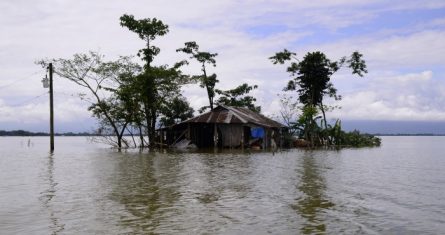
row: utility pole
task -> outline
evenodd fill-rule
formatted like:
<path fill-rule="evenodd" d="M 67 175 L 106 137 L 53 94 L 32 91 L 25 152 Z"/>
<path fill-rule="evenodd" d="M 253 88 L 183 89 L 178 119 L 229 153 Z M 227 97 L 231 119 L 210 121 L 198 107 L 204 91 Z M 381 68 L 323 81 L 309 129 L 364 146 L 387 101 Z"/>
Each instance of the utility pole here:
<path fill-rule="evenodd" d="M 53 152 L 54 150 L 54 119 L 53 100 L 53 67 L 52 63 L 49 63 L 48 70 L 49 68 L 49 88 L 50 106 L 50 151 Z"/>
<path fill-rule="evenodd" d="M 52 153 L 54 150 L 54 120 L 53 101 L 53 66 L 50 62 L 47 68 L 47 69 L 49 73 L 49 82 L 47 75 L 44 76 L 46 77 L 42 79 L 43 87 L 45 88 L 49 88 L 50 106 L 50 152 Z"/>

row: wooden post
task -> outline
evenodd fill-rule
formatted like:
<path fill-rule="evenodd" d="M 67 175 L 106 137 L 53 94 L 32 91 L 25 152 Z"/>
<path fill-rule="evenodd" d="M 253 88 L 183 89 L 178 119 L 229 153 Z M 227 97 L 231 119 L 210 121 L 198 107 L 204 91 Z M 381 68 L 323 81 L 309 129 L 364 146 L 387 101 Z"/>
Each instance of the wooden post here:
<path fill-rule="evenodd" d="M 160 146 L 161 150 L 163 147 L 163 143 L 164 135 L 163 130 L 160 130 L 160 140 L 161 148 Z"/>
<path fill-rule="evenodd" d="M 241 131 L 242 129 L 241 134 L 241 149 L 244 150 L 244 126 L 241 126 Z"/>
<path fill-rule="evenodd" d="M 263 138 L 264 145 L 264 149 L 265 151 L 268 147 L 267 140 L 268 140 L 267 136 L 267 132 L 268 132 L 267 128 L 264 128 L 264 140 Z"/>
<path fill-rule="evenodd" d="M 232 125 L 229 124 L 229 133 L 230 133 L 229 137 L 230 135 L 229 140 L 230 143 L 229 146 L 231 150 L 233 146 L 232 147 L 233 142 L 232 144 L 233 141 L 232 140 L 233 131 L 232 133 Z"/>
<path fill-rule="evenodd" d="M 266 143 L 265 138 L 265 128 L 264 130 L 264 135 L 262 139 L 262 143 L 263 147 L 262 145 L 263 151 L 265 148 L 265 141 Z"/>
<path fill-rule="evenodd" d="M 214 141 L 214 148 L 217 148 L 218 146 L 218 139 L 217 126 L 215 122 L 214 127 L 214 137 L 213 135 Z"/>

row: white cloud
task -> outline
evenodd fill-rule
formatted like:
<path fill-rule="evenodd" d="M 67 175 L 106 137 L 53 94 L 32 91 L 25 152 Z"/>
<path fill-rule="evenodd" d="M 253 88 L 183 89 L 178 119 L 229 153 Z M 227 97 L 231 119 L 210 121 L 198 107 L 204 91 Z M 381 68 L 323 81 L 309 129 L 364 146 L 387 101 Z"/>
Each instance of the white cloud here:
<path fill-rule="evenodd" d="M 48 95 L 37 98 L 38 100 L 29 99 L 29 102 L 16 106 L 7 105 L 4 101 L 0 99 L 0 113 L 2 114 L 0 117 L 0 122 L 34 123 L 38 123 L 47 122 L 49 119 L 49 106 Z M 64 96 L 60 96 L 56 95 L 54 101 L 55 119 L 60 123 L 66 123 L 85 120 L 89 118 L 90 115 L 87 110 L 87 104 L 78 100 L 80 99 L 76 97 L 68 98 Z"/>
<path fill-rule="evenodd" d="M 227 0 L 223 1 L 132 1 L 128 2 L 114 1 L 11 1 L 0 1 L 0 6 L 3 10 L 0 19 L 2 32 L 8 32 L 0 37 L 0 96 L 0 120 L 11 120 L 18 115 L 20 121 L 31 120 L 38 122 L 46 119 L 47 100 L 39 100 L 27 106 L 11 107 L 15 102 L 44 93 L 40 81 L 45 72 L 33 63 L 36 59 L 47 57 L 52 58 L 68 58 L 75 53 L 100 49 L 110 60 L 120 55 L 134 54 L 145 45 L 136 35 L 119 25 L 119 17 L 125 13 L 134 14 L 136 18 L 155 17 L 170 25 L 170 33 L 155 42 L 162 50 L 156 62 L 162 64 L 169 64 L 187 57 L 174 51 L 186 41 L 197 41 L 203 50 L 219 53 L 216 68 L 208 68 L 218 75 L 220 89 L 229 89 L 244 82 L 260 85 L 254 92 L 265 114 L 277 113 L 278 104 L 276 94 L 280 93 L 289 78 L 283 66 L 273 66 L 267 58 L 283 48 L 296 49 L 300 56 L 307 51 L 318 50 L 326 52 L 330 58 L 337 58 L 358 49 L 365 55 L 370 72 L 366 79 L 353 79 L 344 73 L 337 74 L 333 81 L 344 96 L 343 109 L 337 111 L 336 115 L 346 118 L 394 119 L 403 118 L 430 120 L 441 119 L 444 108 L 439 102 L 445 102 L 443 80 L 438 74 L 445 74 L 443 63 L 445 56 L 443 18 L 422 21 L 413 27 L 397 29 L 377 29 L 365 35 L 360 34 L 338 41 L 334 40 L 324 44 L 302 41 L 310 37 L 324 37 L 317 31 L 335 31 L 351 26 L 379 20 L 379 15 L 410 10 L 444 8 L 444 2 L 435 0 L 421 1 L 356 1 L 352 0 L 330 1 L 295 1 L 291 0 L 263 1 L 248 0 L 244 1 Z M 85 106 L 74 98 L 64 100 L 57 118 L 68 121 L 90 118 Z M 207 103 L 207 96 L 204 90 L 193 84 L 183 89 L 195 109 Z M 81 90 L 68 81 L 55 78 L 55 91 L 61 94 L 75 94 Z M 1 89 L 5 85 L 27 76 L 33 73 L 31 77 L 5 89 Z M 199 73 L 199 67 L 193 63 L 184 72 Z M 285 26 L 276 32 L 275 27 Z"/>
<path fill-rule="evenodd" d="M 445 99 L 445 83 L 443 80 L 435 79 L 431 71 L 426 71 L 414 74 L 413 73 L 386 77 L 382 77 L 374 79 L 370 78 L 370 86 L 364 90 L 352 92 L 344 95 L 343 100 L 337 102 L 343 109 L 333 111 L 329 116 L 333 118 L 338 118 L 354 120 L 400 120 L 445 121 L 445 110 L 443 106 Z"/>
<path fill-rule="evenodd" d="M 427 30 L 405 35 L 397 35 L 379 38 L 380 35 L 375 36 L 369 35 L 347 39 L 337 42 L 320 45 L 312 45 L 311 47 L 326 52 L 331 58 L 338 58 L 357 50 L 362 53 L 369 66 L 369 71 L 395 70 L 399 69 L 420 68 L 428 69 L 434 66 L 443 66 L 443 62 L 445 53 L 445 47 L 442 45 L 445 40 L 445 31 L 433 30 Z"/>

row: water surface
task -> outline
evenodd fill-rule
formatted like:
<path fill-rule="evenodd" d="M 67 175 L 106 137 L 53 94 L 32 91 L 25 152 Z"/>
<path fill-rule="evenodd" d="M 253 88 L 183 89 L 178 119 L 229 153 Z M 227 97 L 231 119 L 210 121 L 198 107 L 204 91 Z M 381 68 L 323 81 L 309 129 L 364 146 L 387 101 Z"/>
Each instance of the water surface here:
<path fill-rule="evenodd" d="M 164 152 L 130 151 L 118 152 L 101 145 L 89 143 L 85 137 L 56 137 L 56 149 L 54 154 L 48 154 L 48 138 L 0 137 L 0 234 L 97 234 L 158 233 L 193 234 L 197 233 L 226 234 L 310 234 L 314 233 L 381 234 L 444 234 L 445 227 L 445 137 L 383 137 L 381 148 L 347 149 L 336 151 L 318 150 L 314 151 L 290 150 L 276 153 L 266 152 Z"/>

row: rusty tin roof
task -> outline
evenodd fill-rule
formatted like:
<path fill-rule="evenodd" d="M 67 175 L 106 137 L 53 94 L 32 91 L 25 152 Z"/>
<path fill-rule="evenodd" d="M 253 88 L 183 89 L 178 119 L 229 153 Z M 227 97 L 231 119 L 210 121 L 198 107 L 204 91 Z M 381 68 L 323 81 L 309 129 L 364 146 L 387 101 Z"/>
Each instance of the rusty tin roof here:
<path fill-rule="evenodd" d="M 246 108 L 241 107 L 225 106 L 221 105 L 210 111 L 192 118 L 185 121 L 179 124 L 186 123 L 208 123 L 231 124 L 249 124 L 247 123 L 255 124 L 261 126 L 268 127 L 281 128 L 285 126 L 260 114 L 250 110 Z"/>

